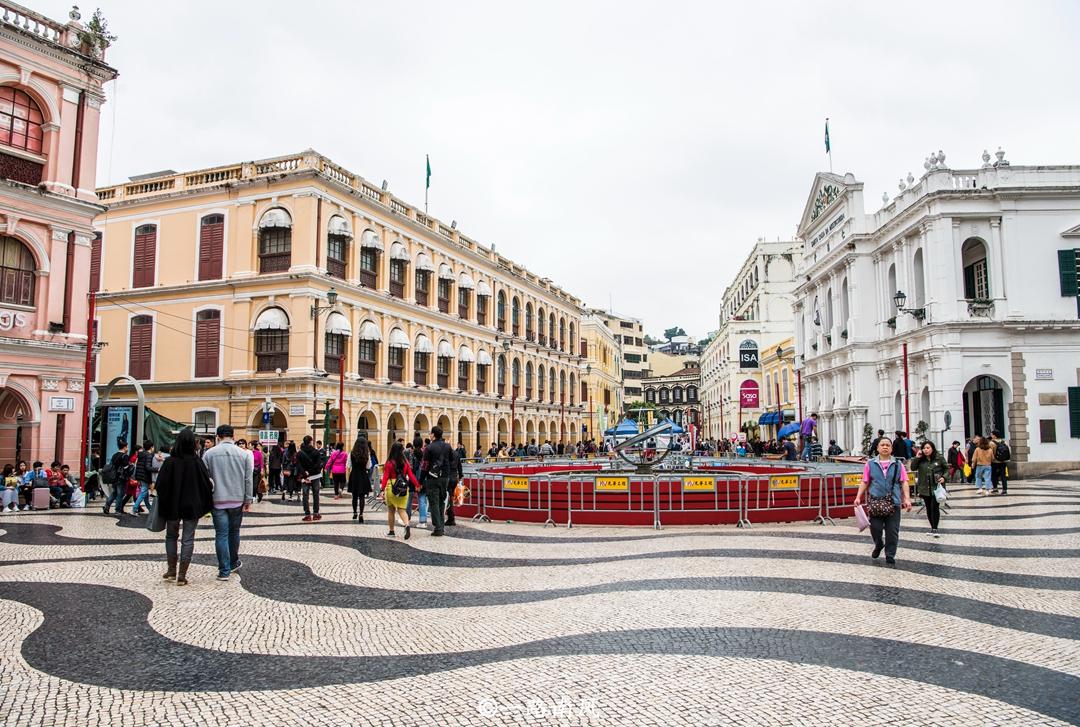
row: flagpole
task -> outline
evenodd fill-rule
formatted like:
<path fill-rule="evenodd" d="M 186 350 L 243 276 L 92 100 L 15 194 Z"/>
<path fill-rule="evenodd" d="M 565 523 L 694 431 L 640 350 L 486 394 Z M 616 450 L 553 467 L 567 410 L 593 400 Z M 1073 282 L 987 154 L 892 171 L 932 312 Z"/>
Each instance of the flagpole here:
<path fill-rule="evenodd" d="M 425 191 L 425 218 L 428 214 L 428 195 L 430 184 L 431 169 L 430 168 L 430 159 L 429 155 L 426 155 L 426 168 Z"/>

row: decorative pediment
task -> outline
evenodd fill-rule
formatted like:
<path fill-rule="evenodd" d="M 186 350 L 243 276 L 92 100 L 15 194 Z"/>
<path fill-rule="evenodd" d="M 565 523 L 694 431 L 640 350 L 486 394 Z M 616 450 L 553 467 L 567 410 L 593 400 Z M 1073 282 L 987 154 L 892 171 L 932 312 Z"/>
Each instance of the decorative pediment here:
<path fill-rule="evenodd" d="M 1080 237 L 1080 225 L 1077 225 L 1061 233 L 1061 236 L 1069 238 L 1076 237 Z"/>
<path fill-rule="evenodd" d="M 856 183 L 852 175 L 843 176 L 832 173 L 821 172 L 816 175 L 812 188 L 812 193 L 806 203 L 799 227 L 799 235 L 805 238 L 808 231 L 835 210 L 842 209 L 842 201 L 850 186 Z"/>

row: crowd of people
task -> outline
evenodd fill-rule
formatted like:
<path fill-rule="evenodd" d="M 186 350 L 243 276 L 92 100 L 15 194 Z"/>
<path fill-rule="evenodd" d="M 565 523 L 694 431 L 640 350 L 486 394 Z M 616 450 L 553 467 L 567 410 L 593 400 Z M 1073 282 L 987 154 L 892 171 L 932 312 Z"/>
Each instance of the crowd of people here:
<path fill-rule="evenodd" d="M 0 512 L 18 512 L 32 509 L 35 505 L 34 492 L 36 488 L 43 493 L 41 501 L 49 508 L 68 508 L 81 504 L 81 495 L 78 478 L 71 474 L 70 466 L 53 460 L 47 469 L 42 461 L 34 461 L 31 466 L 25 461 L 19 461 L 17 465 L 5 464 L 2 473 L 2 492 L 0 498 Z"/>

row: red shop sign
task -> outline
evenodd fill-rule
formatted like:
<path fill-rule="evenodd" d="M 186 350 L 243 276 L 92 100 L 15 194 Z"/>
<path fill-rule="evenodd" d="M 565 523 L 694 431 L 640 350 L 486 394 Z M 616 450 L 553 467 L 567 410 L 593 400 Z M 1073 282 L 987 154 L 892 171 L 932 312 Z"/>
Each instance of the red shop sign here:
<path fill-rule="evenodd" d="M 753 380 L 745 380 L 740 386 L 740 408 L 747 409 L 757 408 L 759 404 L 759 386 L 757 382 Z"/>

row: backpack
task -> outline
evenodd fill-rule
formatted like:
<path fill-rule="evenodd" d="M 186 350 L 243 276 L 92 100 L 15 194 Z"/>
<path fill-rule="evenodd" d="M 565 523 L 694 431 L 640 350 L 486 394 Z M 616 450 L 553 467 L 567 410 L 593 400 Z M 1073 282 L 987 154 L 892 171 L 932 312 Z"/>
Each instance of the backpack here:
<path fill-rule="evenodd" d="M 117 474 L 116 470 L 111 461 L 104 466 L 100 473 L 101 480 L 108 484 L 114 484 L 116 479 Z"/>
<path fill-rule="evenodd" d="M 403 466 L 402 471 L 397 473 L 391 487 L 392 494 L 396 497 L 402 497 L 408 494 L 409 486 L 409 482 Z"/>
<path fill-rule="evenodd" d="M 1010 460 L 1011 456 L 1011 452 L 1007 443 L 1003 440 L 999 440 L 996 445 L 995 450 L 995 458 L 1001 462 L 1006 462 Z"/>

